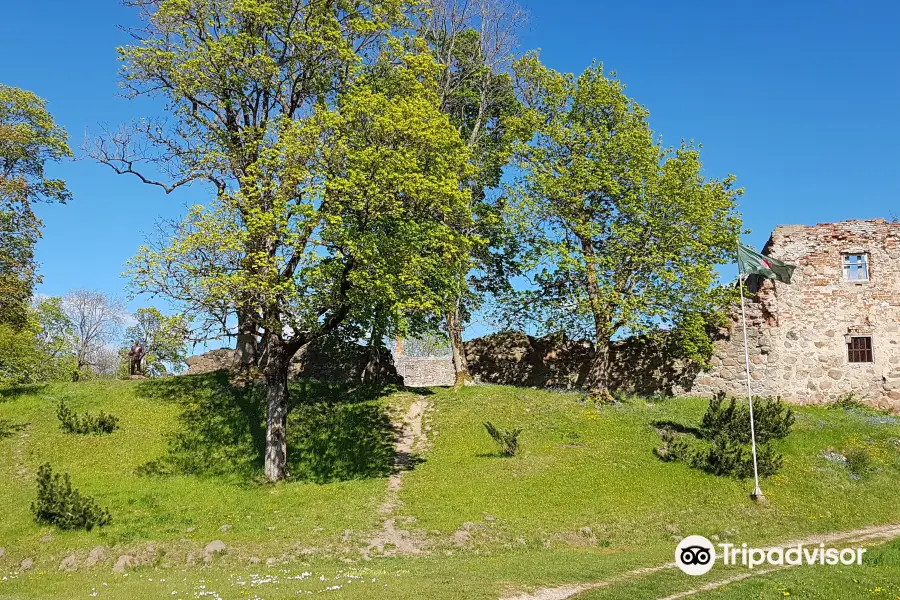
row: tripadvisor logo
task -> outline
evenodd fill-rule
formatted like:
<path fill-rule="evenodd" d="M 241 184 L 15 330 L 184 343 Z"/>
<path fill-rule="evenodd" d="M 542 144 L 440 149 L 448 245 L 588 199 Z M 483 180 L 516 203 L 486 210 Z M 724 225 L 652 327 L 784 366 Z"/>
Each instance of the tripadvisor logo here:
<path fill-rule="evenodd" d="M 752 548 L 745 544 L 739 546 L 729 543 L 719 543 L 723 565 L 742 565 L 750 569 L 765 564 L 777 566 L 788 565 L 795 566 L 804 564 L 811 565 L 861 565 L 866 548 L 846 548 L 839 550 L 835 548 L 826 548 L 823 542 L 817 546 L 807 547 L 801 544 L 788 547 Z M 702 536 L 692 535 L 681 540 L 675 551 L 675 564 L 687 575 L 703 575 L 710 571 L 716 561 L 717 555 L 713 542 Z"/>
<path fill-rule="evenodd" d="M 689 575 L 703 575 L 710 571 L 715 561 L 716 553 L 711 541 L 702 536 L 697 535 L 693 535 L 682 539 L 676 548 L 675 555 L 675 561 L 678 567 L 685 573 Z"/>

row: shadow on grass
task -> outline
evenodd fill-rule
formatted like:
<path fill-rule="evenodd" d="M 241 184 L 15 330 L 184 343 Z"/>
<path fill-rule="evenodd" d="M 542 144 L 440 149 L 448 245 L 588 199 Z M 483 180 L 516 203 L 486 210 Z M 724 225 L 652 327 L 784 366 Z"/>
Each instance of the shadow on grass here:
<path fill-rule="evenodd" d="M 4 419 L 0 419 L 0 439 L 11 437 L 17 432 L 21 431 L 27 428 L 28 424 L 24 423 L 12 424 L 8 421 Z"/>
<path fill-rule="evenodd" d="M 47 384 L 28 384 L 4 388 L 0 388 L 0 403 L 10 401 L 22 396 L 36 394 L 44 390 L 47 386 Z"/>
<path fill-rule="evenodd" d="M 265 388 L 257 383 L 243 386 L 232 386 L 226 371 L 201 375 L 185 376 L 142 382 L 137 389 L 140 396 L 179 404 L 182 408 L 178 430 L 172 435 L 165 455 L 140 467 L 137 472 L 148 475 L 179 474 L 201 476 L 230 476 L 247 481 L 259 479 L 262 473 L 265 439 Z M 353 387 L 302 380 L 291 383 L 289 396 L 288 439 L 289 472 L 293 478 L 321 483 L 390 475 L 395 468 L 395 443 L 399 435 L 379 399 L 394 389 L 370 385 Z"/>
<path fill-rule="evenodd" d="M 659 430 L 667 430 L 682 434 L 689 434 L 701 439 L 703 438 L 705 434 L 700 428 L 684 424 L 669 420 L 657 420 L 650 423 L 651 426 Z"/>

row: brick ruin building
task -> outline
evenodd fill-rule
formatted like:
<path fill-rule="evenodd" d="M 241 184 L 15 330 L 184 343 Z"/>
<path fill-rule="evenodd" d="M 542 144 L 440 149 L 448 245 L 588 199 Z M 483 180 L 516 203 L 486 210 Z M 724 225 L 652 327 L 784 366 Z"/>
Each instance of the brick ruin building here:
<path fill-rule="evenodd" d="M 900 409 L 900 225 L 879 219 L 846 221 L 808 226 L 794 225 L 776 227 L 762 253 L 797 266 L 790 285 L 754 277 L 747 281 L 756 298 L 747 302 L 748 333 L 752 386 L 755 394 L 778 395 L 799 403 L 819 403 L 836 400 L 843 393 L 854 392 L 858 398 L 881 408 Z M 743 336 L 738 319 L 717 344 L 710 371 L 700 374 L 686 393 L 710 393 L 720 389 L 736 395 L 746 393 Z"/>

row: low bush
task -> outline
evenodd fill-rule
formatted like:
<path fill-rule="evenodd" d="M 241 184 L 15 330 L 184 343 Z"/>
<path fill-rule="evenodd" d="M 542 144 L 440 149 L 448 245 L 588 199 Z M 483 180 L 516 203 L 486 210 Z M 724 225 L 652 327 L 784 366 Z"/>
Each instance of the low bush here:
<path fill-rule="evenodd" d="M 850 391 L 840 395 L 835 402 L 830 405 L 829 408 L 840 409 L 861 409 L 866 407 L 854 392 Z"/>
<path fill-rule="evenodd" d="M 489 434 L 499 446 L 501 455 L 509 457 L 516 455 L 519 449 L 518 438 L 523 429 L 517 428 L 510 430 L 500 430 L 489 421 L 483 424 Z"/>
<path fill-rule="evenodd" d="M 874 465 L 871 455 L 867 449 L 859 447 L 855 447 L 843 452 L 846 459 L 846 465 L 851 474 L 859 478 L 864 477 L 874 469 Z"/>
<path fill-rule="evenodd" d="M 65 530 L 78 529 L 90 530 L 97 526 L 103 526 L 111 523 L 111 516 L 108 510 L 99 507 L 93 499 L 82 495 L 78 490 L 72 489 L 69 474 L 54 474 L 49 464 L 45 463 L 39 469 L 37 477 L 37 500 L 31 507 L 37 522 L 43 524 L 51 524 Z"/>
<path fill-rule="evenodd" d="M 74 412 L 64 401 L 60 401 L 57 411 L 57 416 L 60 421 L 62 429 L 68 433 L 79 434 L 108 434 L 118 429 L 118 419 L 114 416 L 101 411 L 96 417 L 87 413 L 80 415 Z"/>
<path fill-rule="evenodd" d="M 712 398 L 698 428 L 680 426 L 677 431 L 665 426 L 660 432 L 663 444 L 656 450 L 657 456 L 666 461 L 678 461 L 713 475 L 748 478 L 753 476 L 753 459 L 751 441 L 749 405 L 737 402 L 734 398 L 727 399 L 722 391 Z M 757 443 L 757 462 L 758 472 L 761 477 L 775 475 L 782 467 L 782 458 L 767 442 L 787 437 L 796 418 L 792 410 L 779 399 L 762 397 L 754 401 L 754 420 Z"/>
<path fill-rule="evenodd" d="M 744 444 L 751 442 L 749 403 L 739 402 L 734 398 L 726 399 L 724 392 L 719 392 L 711 399 L 700 425 L 703 438 L 712 441 L 720 437 L 725 437 L 737 443 Z M 759 397 L 754 400 L 754 422 L 757 443 L 766 443 L 774 439 L 782 439 L 788 435 L 795 421 L 794 411 L 779 398 Z"/>
<path fill-rule="evenodd" d="M 753 477 L 752 449 L 748 446 L 734 441 L 726 437 L 718 437 L 709 444 L 687 435 L 667 431 L 662 434 L 663 444 L 656 451 L 658 457 L 667 462 L 683 462 L 689 466 L 713 475 L 735 477 L 741 479 Z M 767 477 L 776 474 L 782 467 L 782 458 L 769 445 L 757 444 L 757 460 L 758 472 L 761 477 Z"/>

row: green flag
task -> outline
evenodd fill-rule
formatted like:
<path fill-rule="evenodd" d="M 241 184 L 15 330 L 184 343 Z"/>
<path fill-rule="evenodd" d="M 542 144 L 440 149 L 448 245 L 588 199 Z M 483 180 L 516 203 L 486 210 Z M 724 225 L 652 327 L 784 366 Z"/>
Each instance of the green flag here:
<path fill-rule="evenodd" d="M 738 259 L 739 271 L 743 275 L 757 274 L 767 278 L 773 279 L 790 284 L 793 271 L 795 266 L 780 261 L 761 254 L 739 243 L 738 250 Z"/>

